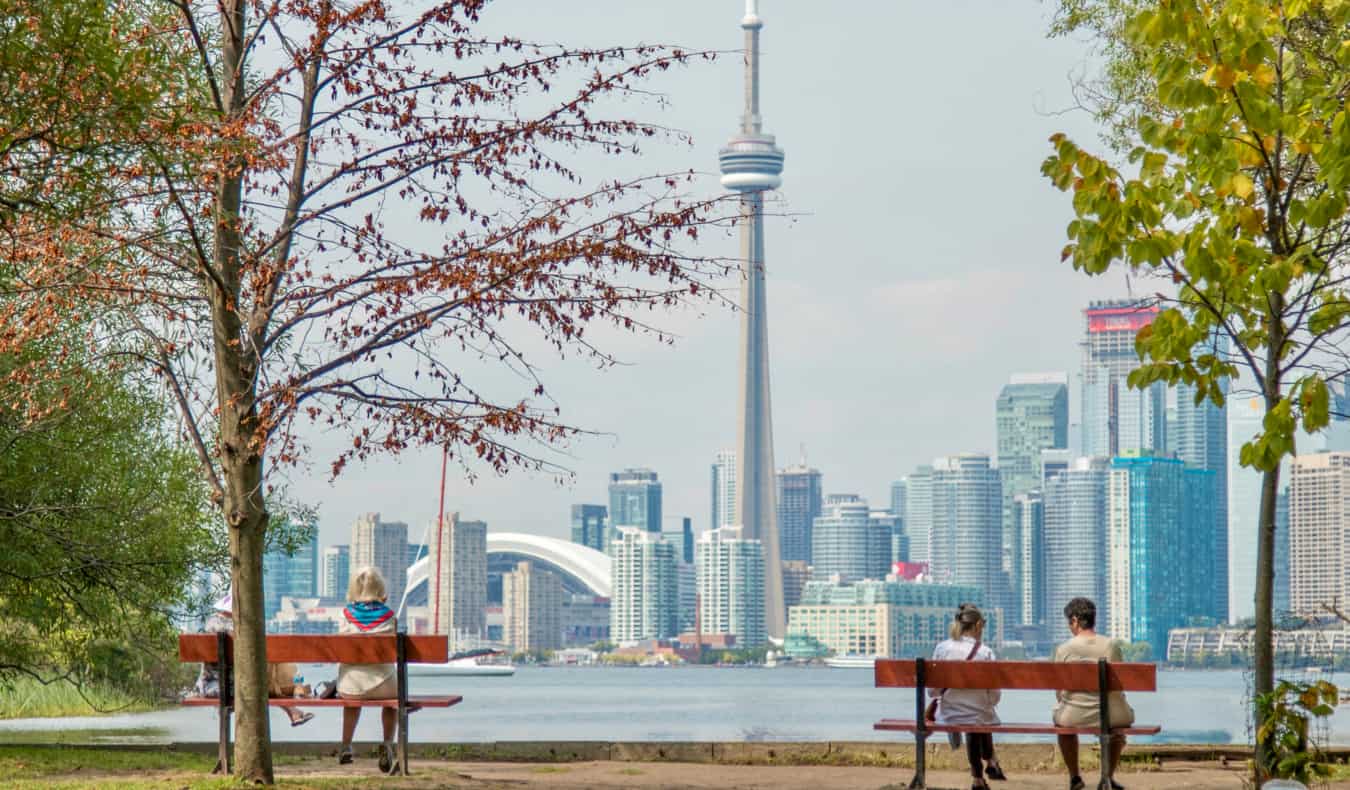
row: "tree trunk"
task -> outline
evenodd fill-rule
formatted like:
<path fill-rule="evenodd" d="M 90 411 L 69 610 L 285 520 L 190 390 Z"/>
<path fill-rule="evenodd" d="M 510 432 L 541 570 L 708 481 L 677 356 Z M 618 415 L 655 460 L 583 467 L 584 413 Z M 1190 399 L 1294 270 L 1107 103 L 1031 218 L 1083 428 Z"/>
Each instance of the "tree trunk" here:
<path fill-rule="evenodd" d="M 271 784 L 273 779 L 268 708 L 268 670 L 266 652 L 262 561 L 268 516 L 261 493 L 262 467 L 260 459 L 244 457 L 242 463 L 224 464 L 224 479 L 228 503 L 242 505 L 238 510 L 230 509 L 230 554 L 233 588 L 236 735 L 234 756 L 237 776 L 246 781 Z"/>
<path fill-rule="evenodd" d="M 1280 468 L 1278 462 L 1274 469 L 1263 471 L 1259 520 L 1255 590 L 1255 627 L 1253 651 L 1254 673 L 1254 699 L 1274 690 L 1273 597 L 1275 526 Z M 1284 301 L 1281 295 L 1274 295 L 1271 300 L 1264 377 L 1264 402 L 1266 414 L 1272 413 L 1281 399 L 1282 387 L 1280 371 L 1281 351 L 1286 339 L 1281 318 Z M 1255 739 L 1254 773 L 1257 787 L 1264 780 L 1269 757 L 1267 746 L 1259 737 Z M 1261 707 L 1254 704 L 1254 726 L 1259 734 L 1265 718 Z"/>

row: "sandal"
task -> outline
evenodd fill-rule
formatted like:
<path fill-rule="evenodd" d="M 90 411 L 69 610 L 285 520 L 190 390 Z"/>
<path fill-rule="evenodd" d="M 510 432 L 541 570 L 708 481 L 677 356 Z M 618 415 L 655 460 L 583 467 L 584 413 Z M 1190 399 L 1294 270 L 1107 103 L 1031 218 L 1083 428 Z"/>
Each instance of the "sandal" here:
<path fill-rule="evenodd" d="M 977 779 L 972 783 L 971 790 L 991 790 L 985 779 Z"/>
<path fill-rule="evenodd" d="M 1006 781 L 1006 774 L 1002 771 L 1001 767 L 997 761 L 990 761 L 985 768 L 985 775 L 990 779 L 998 781 Z"/>
<path fill-rule="evenodd" d="M 338 759 L 340 765 L 352 764 L 354 757 L 352 747 L 349 745 L 341 748 L 339 752 Z"/>
<path fill-rule="evenodd" d="M 296 727 L 300 726 L 308 722 L 314 718 L 314 714 L 310 712 L 306 712 L 291 721 L 291 726 Z"/>

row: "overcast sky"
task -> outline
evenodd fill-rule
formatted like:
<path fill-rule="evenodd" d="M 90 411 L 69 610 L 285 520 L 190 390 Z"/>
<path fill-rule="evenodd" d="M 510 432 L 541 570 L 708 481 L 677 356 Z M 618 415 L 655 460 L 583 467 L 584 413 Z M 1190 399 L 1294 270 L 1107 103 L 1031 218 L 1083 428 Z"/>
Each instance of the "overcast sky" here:
<path fill-rule="evenodd" d="M 1096 145 L 1093 121 L 1082 112 L 1059 113 L 1071 105 L 1070 77 L 1090 65 L 1084 43 L 1045 40 L 1052 4 L 1035 0 L 975 0 L 821 3 L 804 0 L 761 0 L 763 121 L 787 153 L 781 197 L 794 217 L 771 219 L 766 236 L 775 456 L 779 467 L 805 459 L 823 472 L 826 492 L 856 492 L 884 506 L 890 481 L 941 454 L 994 450 L 994 398 L 1013 372 L 1077 370 L 1082 308 L 1089 300 L 1127 295 L 1123 278 L 1088 278 L 1059 262 L 1070 205 L 1037 172 L 1055 130 Z M 711 309 L 658 320 L 680 336 L 672 347 L 637 338 L 610 339 L 625 366 L 606 370 L 542 359 L 545 381 L 568 421 L 606 434 L 576 443 L 567 462 L 576 478 L 566 486 L 545 475 L 450 477 L 446 508 L 487 521 L 491 530 L 568 536 L 570 503 L 607 503 L 607 473 L 629 466 L 650 466 L 663 480 L 667 529 L 688 514 L 698 530 L 708 527 L 710 463 L 716 450 L 736 444 L 738 316 Z M 741 0 L 583 0 L 498 0 L 487 11 L 485 24 L 523 37 L 579 45 L 670 42 L 698 49 L 739 48 Z M 326 478 L 332 448 L 315 435 L 313 468 L 291 473 L 292 494 L 319 507 L 322 544 L 347 543 L 356 515 L 370 510 L 411 524 L 414 541 L 436 512 L 439 455 L 415 453 L 352 467 L 333 485 Z M 693 134 L 694 146 L 669 145 L 645 153 L 651 170 L 690 168 L 708 173 L 704 190 L 715 191 L 717 149 L 738 127 L 742 61 L 732 56 L 665 75 L 652 85 L 669 99 L 669 107 L 641 106 L 634 112 Z M 599 180 L 612 163 L 598 159 L 583 175 Z M 734 254 L 734 239 L 710 239 L 717 254 Z"/>

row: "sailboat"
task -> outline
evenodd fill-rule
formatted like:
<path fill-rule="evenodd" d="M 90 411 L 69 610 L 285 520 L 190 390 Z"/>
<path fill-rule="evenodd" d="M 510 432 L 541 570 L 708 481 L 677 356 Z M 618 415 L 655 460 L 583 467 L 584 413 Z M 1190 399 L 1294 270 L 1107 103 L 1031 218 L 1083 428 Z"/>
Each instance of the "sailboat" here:
<path fill-rule="evenodd" d="M 490 656 L 503 654 L 503 651 L 487 648 L 457 652 L 451 656 L 447 662 L 439 664 L 408 664 L 409 675 L 438 676 L 509 676 L 515 674 L 515 667 L 508 663 L 480 663 L 479 659 Z"/>

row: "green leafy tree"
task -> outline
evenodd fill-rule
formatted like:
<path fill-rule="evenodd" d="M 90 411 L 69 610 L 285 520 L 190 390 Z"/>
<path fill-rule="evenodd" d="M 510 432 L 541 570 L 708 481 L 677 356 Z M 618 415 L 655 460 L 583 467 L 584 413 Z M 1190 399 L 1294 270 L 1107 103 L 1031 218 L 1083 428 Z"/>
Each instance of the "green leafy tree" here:
<path fill-rule="evenodd" d="M 1130 376 L 1130 386 L 1143 387 L 1157 381 L 1191 385 L 1198 399 L 1223 404 L 1226 386 L 1253 392 L 1264 406 L 1263 430 L 1241 446 L 1241 463 L 1262 472 L 1256 579 L 1255 683 L 1257 696 L 1273 692 L 1272 607 L 1275 513 L 1281 460 L 1294 454 L 1297 429 L 1314 432 L 1328 425 L 1328 381 L 1346 376 L 1350 360 L 1343 348 L 1350 312 L 1346 291 L 1350 244 L 1350 127 L 1345 106 L 1350 87 L 1350 1 L 1178 0 L 1156 3 L 1081 0 L 1065 4 L 1071 14 L 1060 23 L 1095 31 L 1104 38 L 1109 71 L 1100 86 L 1118 105 L 1099 104 L 1117 143 L 1129 142 L 1126 169 L 1058 134 L 1041 171 L 1060 189 L 1072 193 L 1074 214 L 1062 257 L 1084 272 L 1097 275 L 1116 267 L 1160 279 L 1157 298 L 1167 306 L 1135 342 L 1144 364 Z M 1262 731 L 1263 709 L 1256 707 L 1257 728 Z"/>

